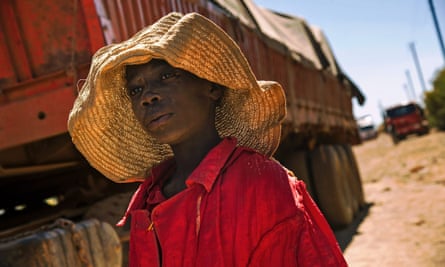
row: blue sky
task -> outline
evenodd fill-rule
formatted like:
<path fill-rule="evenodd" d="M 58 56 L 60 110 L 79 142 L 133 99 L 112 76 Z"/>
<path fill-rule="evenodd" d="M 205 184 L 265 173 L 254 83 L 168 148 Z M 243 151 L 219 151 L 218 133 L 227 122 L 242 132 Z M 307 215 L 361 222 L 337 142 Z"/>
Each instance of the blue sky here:
<path fill-rule="evenodd" d="M 310 24 L 320 27 L 328 38 L 333 50 L 342 69 L 360 88 L 367 98 L 366 103 L 362 107 L 354 100 L 354 115 L 358 117 L 368 114 L 372 115 L 377 124 L 382 121 L 379 110 L 379 103 L 383 106 L 389 106 L 409 99 L 405 88 L 409 83 L 406 72 L 409 72 L 417 99 L 421 100 L 423 91 L 409 44 L 414 43 L 427 90 L 432 90 L 432 83 L 437 71 L 445 66 L 445 60 L 441 52 L 428 0 L 275 0 L 253 0 L 257 5 L 288 14 L 304 18 Z M 445 38 L 445 0 L 433 0 L 443 38 Z"/>

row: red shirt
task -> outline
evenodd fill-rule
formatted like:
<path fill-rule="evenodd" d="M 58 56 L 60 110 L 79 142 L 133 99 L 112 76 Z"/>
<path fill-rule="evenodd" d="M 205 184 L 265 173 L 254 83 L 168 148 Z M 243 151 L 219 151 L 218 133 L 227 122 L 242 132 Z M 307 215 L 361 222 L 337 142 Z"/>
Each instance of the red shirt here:
<path fill-rule="evenodd" d="M 168 160 L 152 170 L 152 174 L 139 188 L 134 195 L 122 223 L 129 214 L 131 219 L 129 262 L 131 267 L 160 266 L 187 266 L 341 266 L 347 265 L 331 230 L 325 220 L 305 189 L 304 184 L 289 175 L 285 168 L 275 161 L 244 147 L 237 147 L 235 139 L 227 138 L 210 151 L 186 181 L 187 188 L 169 199 L 164 198 L 161 189 L 163 180 L 174 167 L 174 160 Z"/>

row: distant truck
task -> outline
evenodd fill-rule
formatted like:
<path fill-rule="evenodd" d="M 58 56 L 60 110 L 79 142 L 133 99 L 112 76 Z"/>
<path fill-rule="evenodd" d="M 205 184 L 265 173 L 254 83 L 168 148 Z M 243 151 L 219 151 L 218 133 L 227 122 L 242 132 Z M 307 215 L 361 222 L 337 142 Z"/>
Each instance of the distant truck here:
<path fill-rule="evenodd" d="M 375 126 L 375 124 L 371 115 L 366 115 L 357 119 L 357 123 L 359 130 L 359 134 L 362 141 L 370 140 L 374 139 L 378 137 L 378 132 Z"/>
<path fill-rule="evenodd" d="M 407 103 L 399 104 L 389 107 L 385 109 L 385 117 L 384 119 L 386 131 L 391 135 L 394 144 L 396 144 L 407 137 L 407 136 L 412 134 L 423 135 L 429 133 L 430 128 L 423 109 L 418 103 L 414 102 L 409 102 Z"/>

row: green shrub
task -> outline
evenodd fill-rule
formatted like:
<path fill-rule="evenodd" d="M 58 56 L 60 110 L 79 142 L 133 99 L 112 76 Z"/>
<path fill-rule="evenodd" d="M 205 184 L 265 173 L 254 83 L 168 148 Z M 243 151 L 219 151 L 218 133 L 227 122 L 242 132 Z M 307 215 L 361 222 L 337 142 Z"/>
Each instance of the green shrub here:
<path fill-rule="evenodd" d="M 440 130 L 445 130 L 445 68 L 438 73 L 433 82 L 433 90 L 429 91 L 425 93 L 425 102 L 426 112 L 428 119 L 429 123 L 434 127 L 438 128 Z"/>

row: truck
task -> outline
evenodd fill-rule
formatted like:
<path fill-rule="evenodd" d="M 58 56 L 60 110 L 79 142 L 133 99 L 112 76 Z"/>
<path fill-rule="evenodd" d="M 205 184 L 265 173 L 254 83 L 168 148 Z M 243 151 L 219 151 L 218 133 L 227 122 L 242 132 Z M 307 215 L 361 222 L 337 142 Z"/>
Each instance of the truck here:
<path fill-rule="evenodd" d="M 274 157 L 305 183 L 309 191 L 334 230 L 350 224 L 365 205 L 359 169 L 351 145 L 361 143 L 352 109 L 353 98 L 362 104 L 366 97 L 340 67 L 329 43 L 322 30 L 297 17 L 272 11 L 258 6 L 250 0 L 63 0 L 5 0 L 0 2 L 0 258 L 4 266 L 35 266 L 36 262 L 47 262 L 49 267 L 51 262 L 63 262 L 62 266 L 120 266 L 128 245 L 128 229 L 113 228 L 123 213 L 138 183 L 115 184 L 93 169 L 73 145 L 67 130 L 67 118 L 83 81 L 87 75 L 91 58 L 100 47 L 127 39 L 143 27 L 151 24 L 164 15 L 172 11 L 184 13 L 199 12 L 221 26 L 240 46 L 258 79 L 278 81 L 285 89 L 288 111 L 282 126 L 281 143 Z"/>
<path fill-rule="evenodd" d="M 425 115 L 424 109 L 416 102 L 411 101 L 409 102 L 401 103 L 390 106 L 385 109 L 384 117 L 384 121 L 386 130 L 391 136 L 393 143 L 397 144 L 408 136 L 413 134 L 420 135 L 424 135 L 429 133 L 430 129 L 428 121 Z"/>
<path fill-rule="evenodd" d="M 368 114 L 358 118 L 357 121 L 359 132 L 360 137 L 362 141 L 365 141 L 374 139 L 378 137 L 378 132 L 375 125 L 372 115 Z"/>

